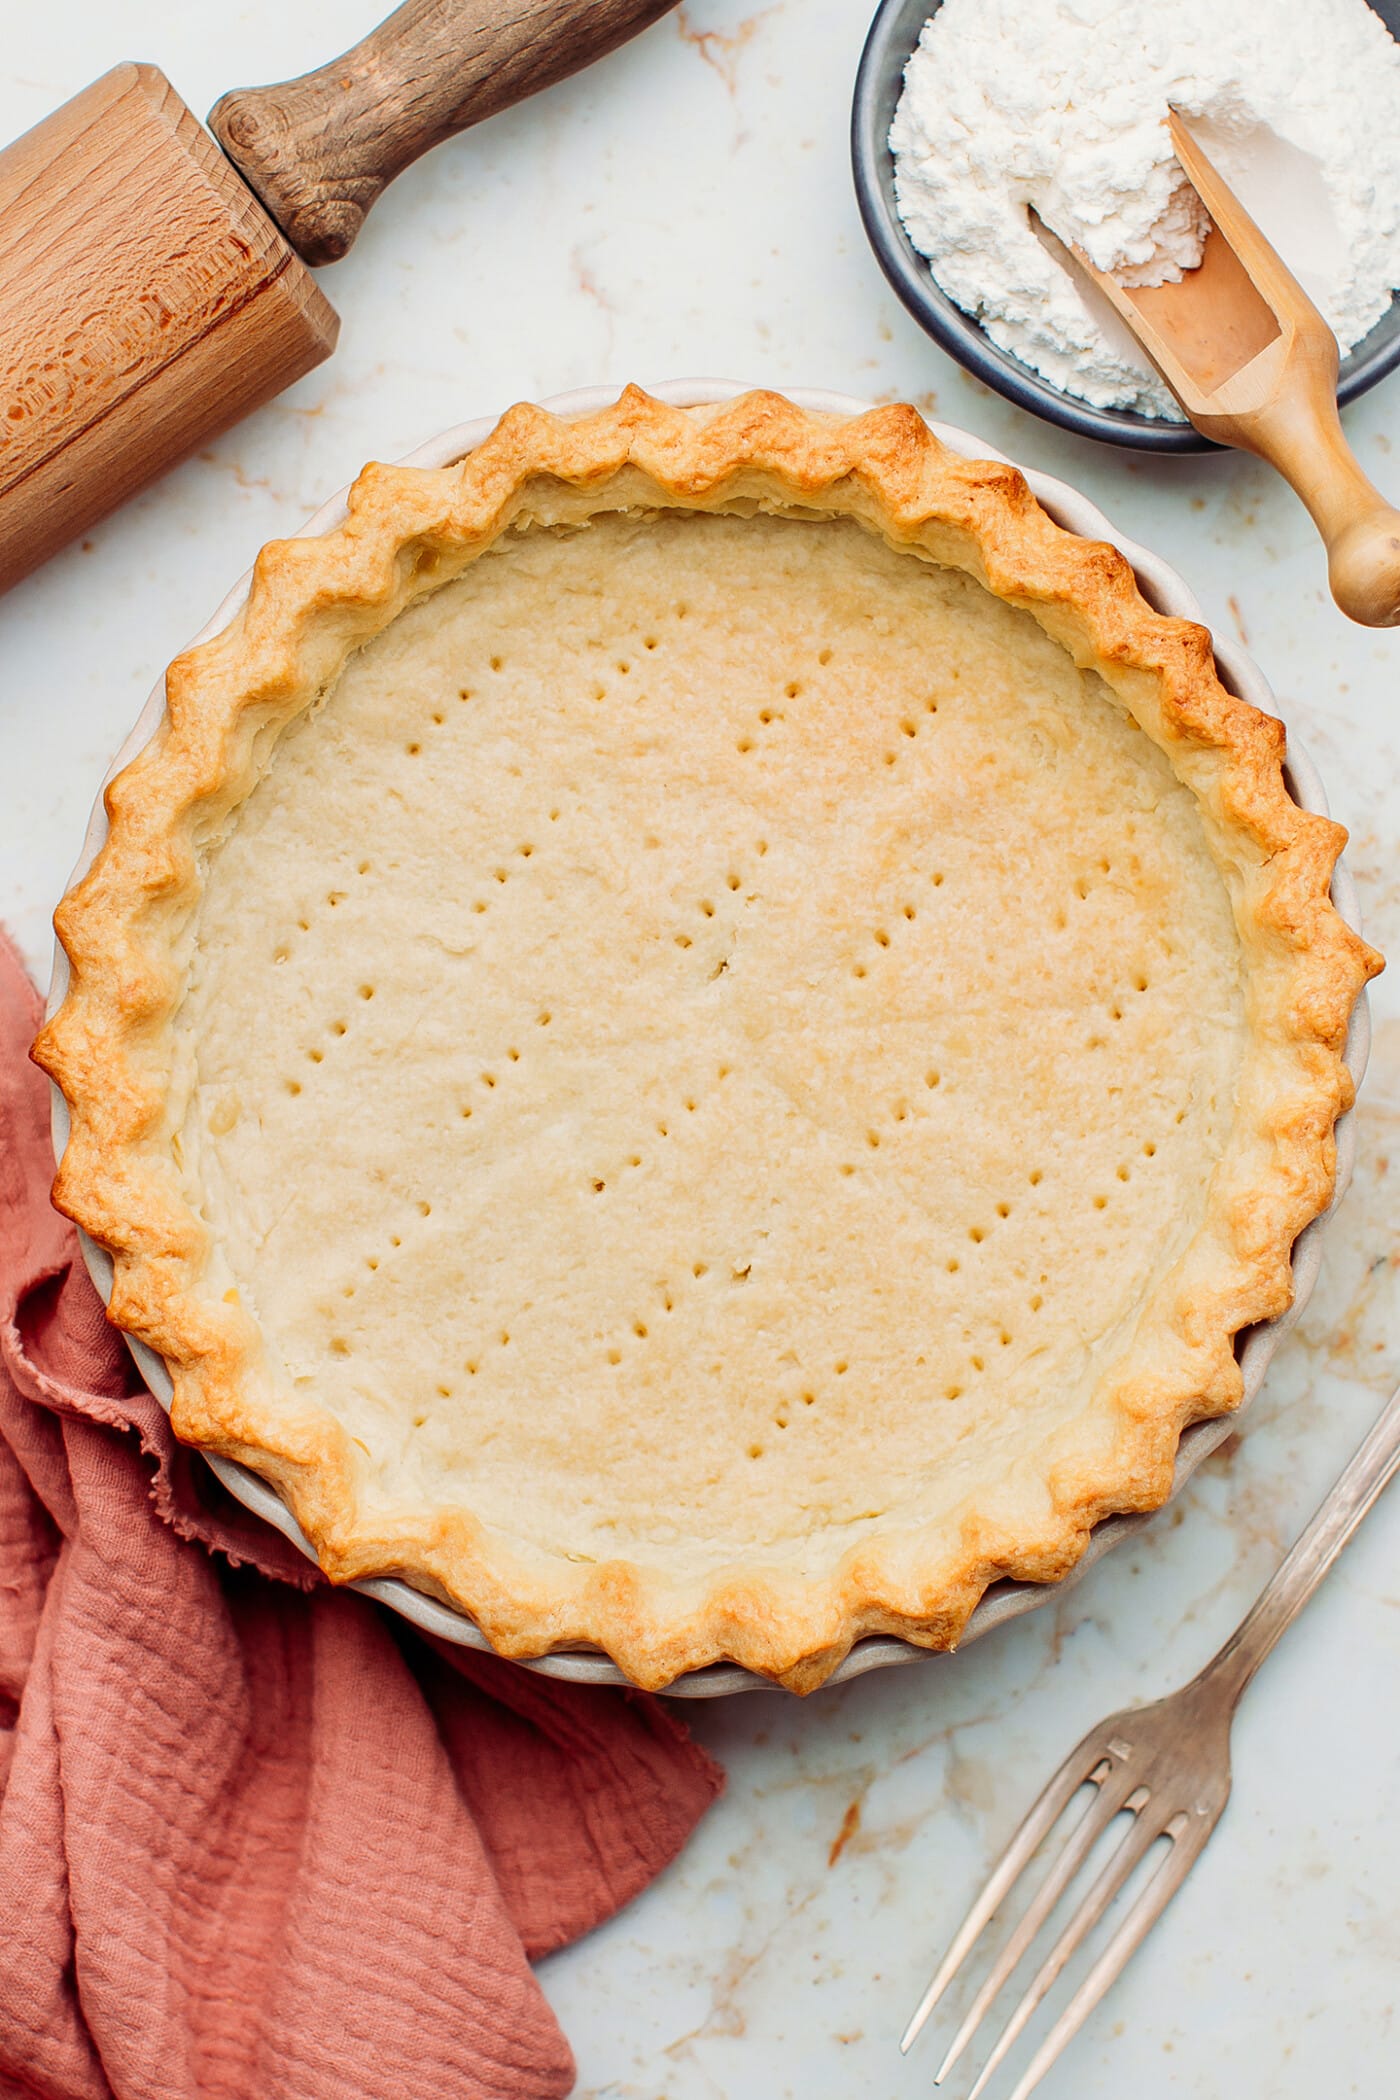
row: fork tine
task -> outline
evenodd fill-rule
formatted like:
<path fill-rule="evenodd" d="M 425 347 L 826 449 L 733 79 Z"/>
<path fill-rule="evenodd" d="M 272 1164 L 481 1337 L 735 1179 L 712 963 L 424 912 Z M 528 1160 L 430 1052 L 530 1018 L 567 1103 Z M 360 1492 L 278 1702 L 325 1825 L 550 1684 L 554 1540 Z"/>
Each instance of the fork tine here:
<path fill-rule="evenodd" d="M 1184 1881 L 1215 1826 L 1215 1822 L 1183 1812 L 1172 1818 L 1161 1833 L 1173 1838 L 1172 1847 L 1137 1896 L 1124 1919 L 1037 2052 L 1010 2099 L 1026 2100 L 1110 1987 Z"/>
<path fill-rule="evenodd" d="M 1082 1784 L 1098 1780 L 1099 1769 L 1109 1760 L 1101 1756 L 1086 1770 L 1086 1744 L 1080 1743 L 1061 1766 L 1010 1841 L 983 1890 L 967 1914 L 901 2038 L 900 2051 L 906 2054 L 968 1953 L 1024 1867 Z"/>
<path fill-rule="evenodd" d="M 1163 1826 L 1147 1814 L 1146 1794 L 1138 1805 L 1134 1827 L 1128 1831 L 1099 1874 L 1013 2012 L 967 2099 L 976 2100 L 1082 1941 L 1092 1929 L 1142 1857 L 1163 1831 Z M 1130 1809 L 1139 1796 L 1135 1793 L 1125 1805 Z"/>
<path fill-rule="evenodd" d="M 1125 1804 L 1124 1771 L 1119 1768 L 1119 1787 L 1112 1786 L 1113 1768 L 1099 1783 L 1099 1792 L 1070 1831 L 1061 1850 L 980 1988 L 955 2036 L 933 2081 L 940 2085 L 964 2051 L 989 2008 L 1100 1837 Z"/>

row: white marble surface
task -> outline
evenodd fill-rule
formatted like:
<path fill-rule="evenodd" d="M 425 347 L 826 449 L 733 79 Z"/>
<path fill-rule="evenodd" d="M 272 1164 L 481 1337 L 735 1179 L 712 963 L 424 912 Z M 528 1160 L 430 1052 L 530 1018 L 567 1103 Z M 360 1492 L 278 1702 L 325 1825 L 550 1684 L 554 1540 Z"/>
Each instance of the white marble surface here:
<path fill-rule="evenodd" d="M 1243 458 L 1152 465 L 1072 441 L 1008 408 L 960 375 L 903 316 L 866 250 L 850 190 L 844 131 L 867 0 L 694 0 L 596 71 L 452 144 L 402 178 L 326 285 L 345 322 L 337 358 L 0 602 L 0 912 L 43 972 L 49 915 L 78 847 L 93 787 L 158 672 L 268 536 L 288 529 L 369 456 L 394 457 L 439 428 L 521 397 L 598 381 L 711 373 L 909 399 L 1084 487 L 1126 530 L 1175 561 L 1223 629 L 1245 632 L 1330 785 L 1377 941 L 1400 951 L 1397 635 L 1350 629 L 1329 605 L 1311 529 L 1287 493 Z M 1376 1051 L 1360 1117 L 1362 1161 L 1311 1310 L 1281 1355 L 1244 1433 L 1136 1543 L 1047 1609 L 968 1650 L 799 1702 L 765 1693 L 689 1711 L 699 1734 L 729 1768 L 730 1789 L 676 1866 L 620 1919 L 543 1969 L 592 2100 L 892 2100 L 931 2090 L 935 2041 L 901 2062 L 894 2037 L 988 1862 L 1051 1767 L 1100 1713 L 1179 1682 L 1232 1626 L 1397 1376 L 1400 985 L 1381 980 Z M 1044 2092 L 1048 2100 L 1230 2096 L 1232 2100 L 1388 2100 L 1400 2087 L 1400 1495 L 1391 1496 L 1249 1695 L 1236 1732 L 1236 1795 L 1220 1833 L 1170 1915 Z M 250 0 L 219 11 L 161 0 L 77 0 L 65 10 L 2 11 L 0 137 L 18 132 L 119 57 L 153 58 L 201 113 L 225 86 L 291 74 L 343 47 L 376 17 L 375 0 Z M 1348 417 L 1363 460 L 1400 490 L 1400 381 Z"/>

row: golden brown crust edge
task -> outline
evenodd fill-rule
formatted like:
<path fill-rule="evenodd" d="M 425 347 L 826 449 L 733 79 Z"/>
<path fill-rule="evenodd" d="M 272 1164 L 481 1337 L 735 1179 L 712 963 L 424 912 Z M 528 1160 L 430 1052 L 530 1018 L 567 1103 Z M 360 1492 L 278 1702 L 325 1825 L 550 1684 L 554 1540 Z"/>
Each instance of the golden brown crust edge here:
<path fill-rule="evenodd" d="M 802 1692 L 820 1684 L 862 1634 L 889 1631 L 931 1648 L 953 1646 L 985 1587 L 1003 1577 L 1053 1581 L 1074 1566 L 1096 1521 L 1119 1510 L 1155 1508 L 1169 1491 L 1180 1430 L 1239 1401 L 1235 1334 L 1288 1305 L 1293 1241 L 1331 1198 L 1335 1120 L 1352 1099 L 1342 1051 L 1354 1001 L 1382 961 L 1335 913 L 1327 893 L 1344 832 L 1296 807 L 1283 784 L 1284 729 L 1222 687 L 1205 630 L 1151 610 L 1119 552 L 1056 527 L 1013 467 L 951 456 L 909 406 L 891 406 L 848 420 L 809 416 L 778 395 L 755 392 L 710 412 L 684 413 L 629 387 L 611 409 L 575 423 L 520 405 L 464 463 L 438 472 L 369 466 L 353 489 L 347 524 L 322 537 L 271 543 L 259 556 L 247 605 L 224 632 L 171 665 L 163 728 L 108 790 L 109 839 L 55 917 L 72 972 L 67 996 L 34 1050 L 69 1101 L 72 1123 L 54 1201 L 114 1254 L 113 1320 L 163 1355 L 175 1381 L 173 1423 L 182 1439 L 249 1463 L 283 1494 L 333 1581 L 394 1572 L 471 1613 L 502 1654 L 529 1658 L 566 1646 L 602 1647 L 635 1682 L 652 1688 L 725 1657 Z M 162 1036 L 184 993 L 180 943 L 200 894 L 198 846 L 253 786 L 279 729 L 327 686 L 349 650 L 478 555 L 549 486 L 607 495 L 622 485 L 631 498 L 706 509 L 737 500 L 858 516 L 895 543 L 962 567 L 1032 614 L 1081 662 L 1095 666 L 1192 787 L 1230 883 L 1237 928 L 1251 962 L 1251 1059 L 1237 1112 L 1241 1140 L 1216 1176 L 1205 1226 L 1147 1306 L 1133 1352 L 1090 1413 L 1039 1455 L 1050 1489 L 1035 1537 L 970 1508 L 955 1535 L 879 1535 L 846 1555 L 822 1584 L 740 1567 L 719 1584 L 670 1588 L 631 1565 L 524 1561 L 465 1513 L 368 1521 L 355 1451 L 335 1419 L 312 1405 L 292 1418 L 256 1399 L 260 1336 L 241 1309 L 200 1294 L 207 1235 L 184 1198 L 167 1128 Z"/>

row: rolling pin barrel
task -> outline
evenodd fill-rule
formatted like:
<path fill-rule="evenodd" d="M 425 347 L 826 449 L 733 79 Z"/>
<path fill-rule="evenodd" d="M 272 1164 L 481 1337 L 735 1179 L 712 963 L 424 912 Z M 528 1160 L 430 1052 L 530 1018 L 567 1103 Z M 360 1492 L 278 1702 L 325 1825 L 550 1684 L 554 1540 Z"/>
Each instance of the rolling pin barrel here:
<path fill-rule="evenodd" d="M 150 64 L 117 66 L 0 153 L 0 590 L 7 588 L 172 465 L 281 391 L 330 353 L 338 319 L 316 283 L 163 74 Z"/>
<path fill-rule="evenodd" d="M 345 56 L 296 82 L 226 95 L 210 118 L 224 153 L 153 65 L 119 65 L 0 153 L 0 590 L 7 588 L 164 471 L 291 384 L 331 352 L 339 322 L 305 265 L 343 255 L 386 182 L 431 146 L 600 57 L 668 10 L 674 0 L 411 0 Z"/>
<path fill-rule="evenodd" d="M 217 103 L 208 120 L 215 136 L 301 256 L 312 265 L 338 260 L 350 248 L 372 204 L 395 176 L 431 147 L 601 57 L 669 10 L 675 0 L 411 0 L 342 57 L 284 85 L 231 91 Z"/>

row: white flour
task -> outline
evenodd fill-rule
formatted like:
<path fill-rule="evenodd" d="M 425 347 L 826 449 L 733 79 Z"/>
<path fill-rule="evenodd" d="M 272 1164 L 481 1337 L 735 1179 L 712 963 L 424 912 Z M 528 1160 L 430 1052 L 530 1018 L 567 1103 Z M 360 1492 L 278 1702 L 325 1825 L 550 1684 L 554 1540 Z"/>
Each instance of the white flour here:
<path fill-rule="evenodd" d="M 910 60 L 890 135 L 901 218 L 940 286 L 1002 346 L 1064 389 L 1094 404 L 1179 418 L 1179 411 L 1116 315 L 1087 305 L 1078 281 L 1030 228 L 1027 205 L 1106 270 L 1138 284 L 1173 281 L 1200 259 L 1200 205 L 1174 158 L 1165 119 L 1170 104 L 1193 120 L 1193 130 L 1334 327 L 1344 352 L 1370 330 L 1400 280 L 1400 49 L 1364 0 L 1026 0 L 942 0 Z"/>

